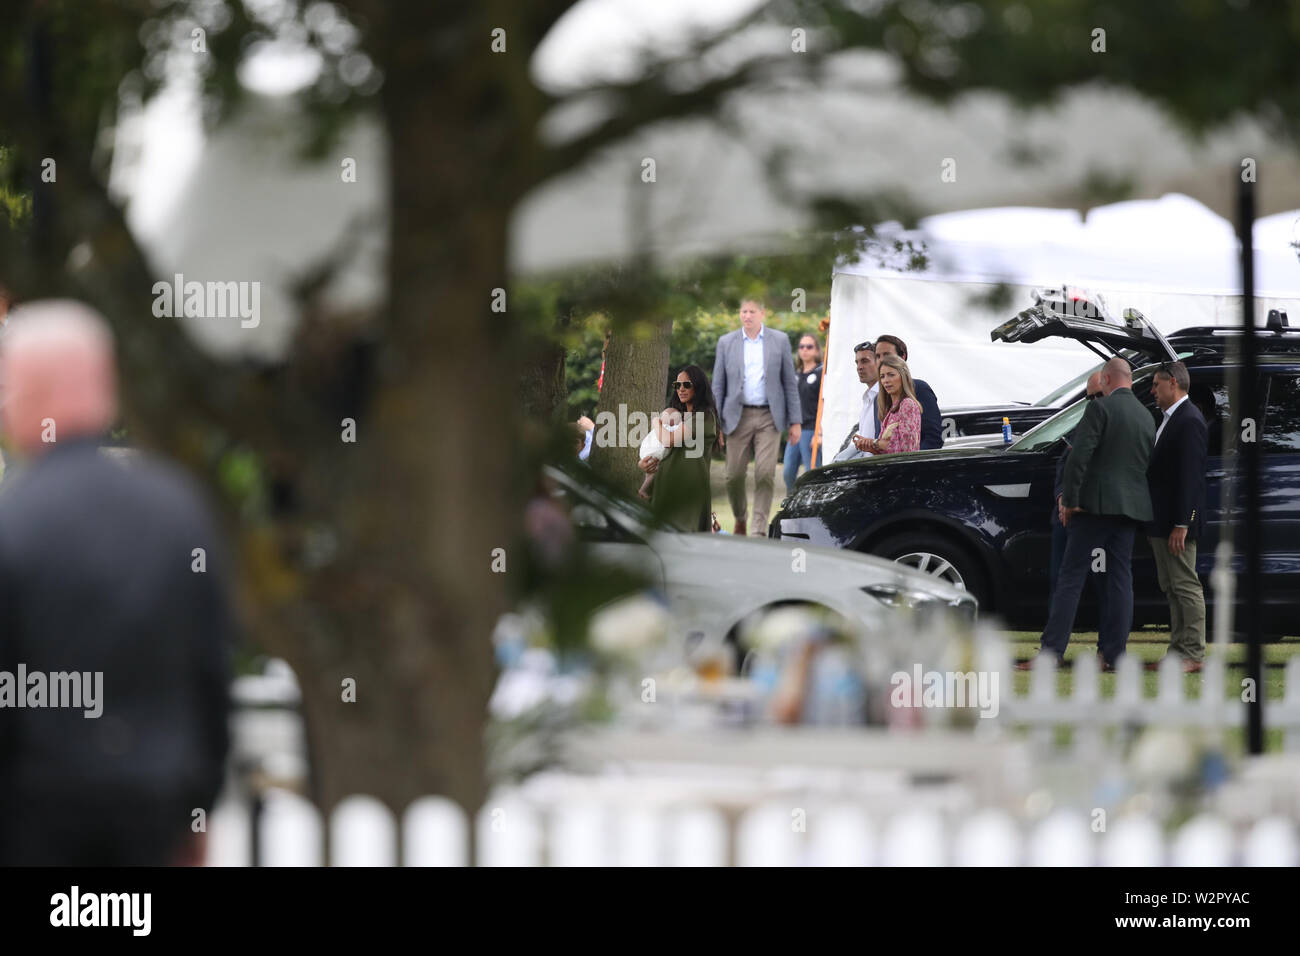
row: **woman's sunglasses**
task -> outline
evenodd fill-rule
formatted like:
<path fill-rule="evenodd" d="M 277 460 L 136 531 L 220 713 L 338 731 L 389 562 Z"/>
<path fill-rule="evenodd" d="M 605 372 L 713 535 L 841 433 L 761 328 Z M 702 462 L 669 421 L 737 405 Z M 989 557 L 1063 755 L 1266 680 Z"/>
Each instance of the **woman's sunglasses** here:
<path fill-rule="evenodd" d="M 689 382 L 674 382 L 673 386 L 675 390 L 689 389 L 693 389 L 693 383 Z"/>

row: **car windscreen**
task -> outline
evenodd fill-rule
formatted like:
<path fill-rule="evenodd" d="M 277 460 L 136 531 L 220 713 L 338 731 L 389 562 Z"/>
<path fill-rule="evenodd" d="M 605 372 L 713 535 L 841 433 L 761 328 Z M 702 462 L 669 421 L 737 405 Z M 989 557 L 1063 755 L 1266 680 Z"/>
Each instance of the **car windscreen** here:
<path fill-rule="evenodd" d="M 614 512 L 636 525 L 644 527 L 663 527 L 669 530 L 680 530 L 669 522 L 656 516 L 649 507 L 641 502 L 630 499 L 600 481 L 593 473 L 556 468 L 567 478 L 572 490 L 572 495 L 578 499 L 603 510 Z"/>
<path fill-rule="evenodd" d="M 1054 416 L 1041 423 L 1008 447 L 1008 451 L 1027 452 L 1040 451 L 1072 432 L 1082 417 L 1089 403 L 1085 398 L 1081 398 Z M 1134 392 L 1149 391 L 1148 385 L 1154 370 L 1136 375 L 1134 382 Z"/>
<path fill-rule="evenodd" d="M 1040 451 L 1072 432 L 1082 417 L 1088 403 L 1086 399 L 1079 399 L 1062 411 L 1033 428 L 1018 440 L 1010 445 L 1007 450 L 1014 452 L 1027 452 Z"/>
<path fill-rule="evenodd" d="M 1037 407 L 1057 407 L 1065 400 L 1084 390 L 1088 378 L 1100 365 L 1089 369 L 1047 395 L 1032 404 Z"/>
<path fill-rule="evenodd" d="M 1065 401 L 1069 400 L 1073 395 L 1080 394 L 1084 391 L 1087 380 L 1091 374 L 1101 368 L 1101 362 L 1055 390 L 1048 395 L 1033 403 L 1035 407 L 1058 407 Z M 1139 353 L 1134 350 L 1122 350 L 1120 355 L 1132 363 L 1139 358 Z M 1181 350 L 1177 354 L 1181 361 L 1195 354 L 1190 350 Z"/>

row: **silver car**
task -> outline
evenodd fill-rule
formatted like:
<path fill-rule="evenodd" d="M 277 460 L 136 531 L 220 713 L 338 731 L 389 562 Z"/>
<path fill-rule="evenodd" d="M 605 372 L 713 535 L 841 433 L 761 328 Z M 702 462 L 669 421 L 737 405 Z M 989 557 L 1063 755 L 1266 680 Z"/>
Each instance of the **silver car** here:
<path fill-rule="evenodd" d="M 600 490 L 595 483 L 557 469 L 547 469 L 558 497 L 565 499 L 575 526 L 597 561 L 627 567 L 644 575 L 651 588 L 667 598 L 675 626 L 689 643 L 733 642 L 763 615 L 793 605 L 824 609 L 839 615 L 854 630 L 864 634 L 900 623 L 903 609 L 924 617 L 950 615 L 971 622 L 978 611 L 975 597 L 936 578 L 883 559 L 855 552 L 798 545 L 764 538 L 678 531 L 655 525 L 646 506 Z"/>

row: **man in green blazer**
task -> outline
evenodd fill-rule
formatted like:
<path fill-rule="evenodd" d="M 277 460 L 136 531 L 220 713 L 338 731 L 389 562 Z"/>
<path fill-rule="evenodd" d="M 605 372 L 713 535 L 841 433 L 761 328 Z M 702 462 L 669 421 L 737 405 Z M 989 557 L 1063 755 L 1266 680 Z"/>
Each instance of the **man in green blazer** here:
<path fill-rule="evenodd" d="M 1089 573 L 1103 573 L 1107 599 L 1099 630 L 1099 650 L 1104 669 L 1110 669 L 1125 650 L 1133 616 L 1131 558 L 1137 529 L 1153 517 L 1146 474 L 1156 432 L 1153 417 L 1132 392 L 1132 369 L 1125 359 L 1116 357 L 1103 366 L 1101 384 L 1104 397 L 1089 403 L 1075 434 L 1064 475 L 1060 517 L 1068 532 L 1066 549 L 1051 602 L 1048 622 L 1042 635 L 1040 653 L 1051 653 L 1063 662 L 1084 583 Z"/>

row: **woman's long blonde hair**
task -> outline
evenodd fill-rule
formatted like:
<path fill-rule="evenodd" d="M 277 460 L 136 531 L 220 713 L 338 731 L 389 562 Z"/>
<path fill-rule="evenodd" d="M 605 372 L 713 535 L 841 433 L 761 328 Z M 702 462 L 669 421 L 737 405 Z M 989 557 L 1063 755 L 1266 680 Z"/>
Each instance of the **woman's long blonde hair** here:
<path fill-rule="evenodd" d="M 896 355 L 888 354 L 878 360 L 878 377 L 885 367 L 891 367 L 899 371 L 901 379 L 903 398 L 910 398 L 919 404 L 912 376 L 906 362 Z M 877 402 L 880 417 L 882 421 L 891 407 L 891 399 L 882 386 L 878 390 Z M 902 398 L 898 401 L 901 405 Z"/>

